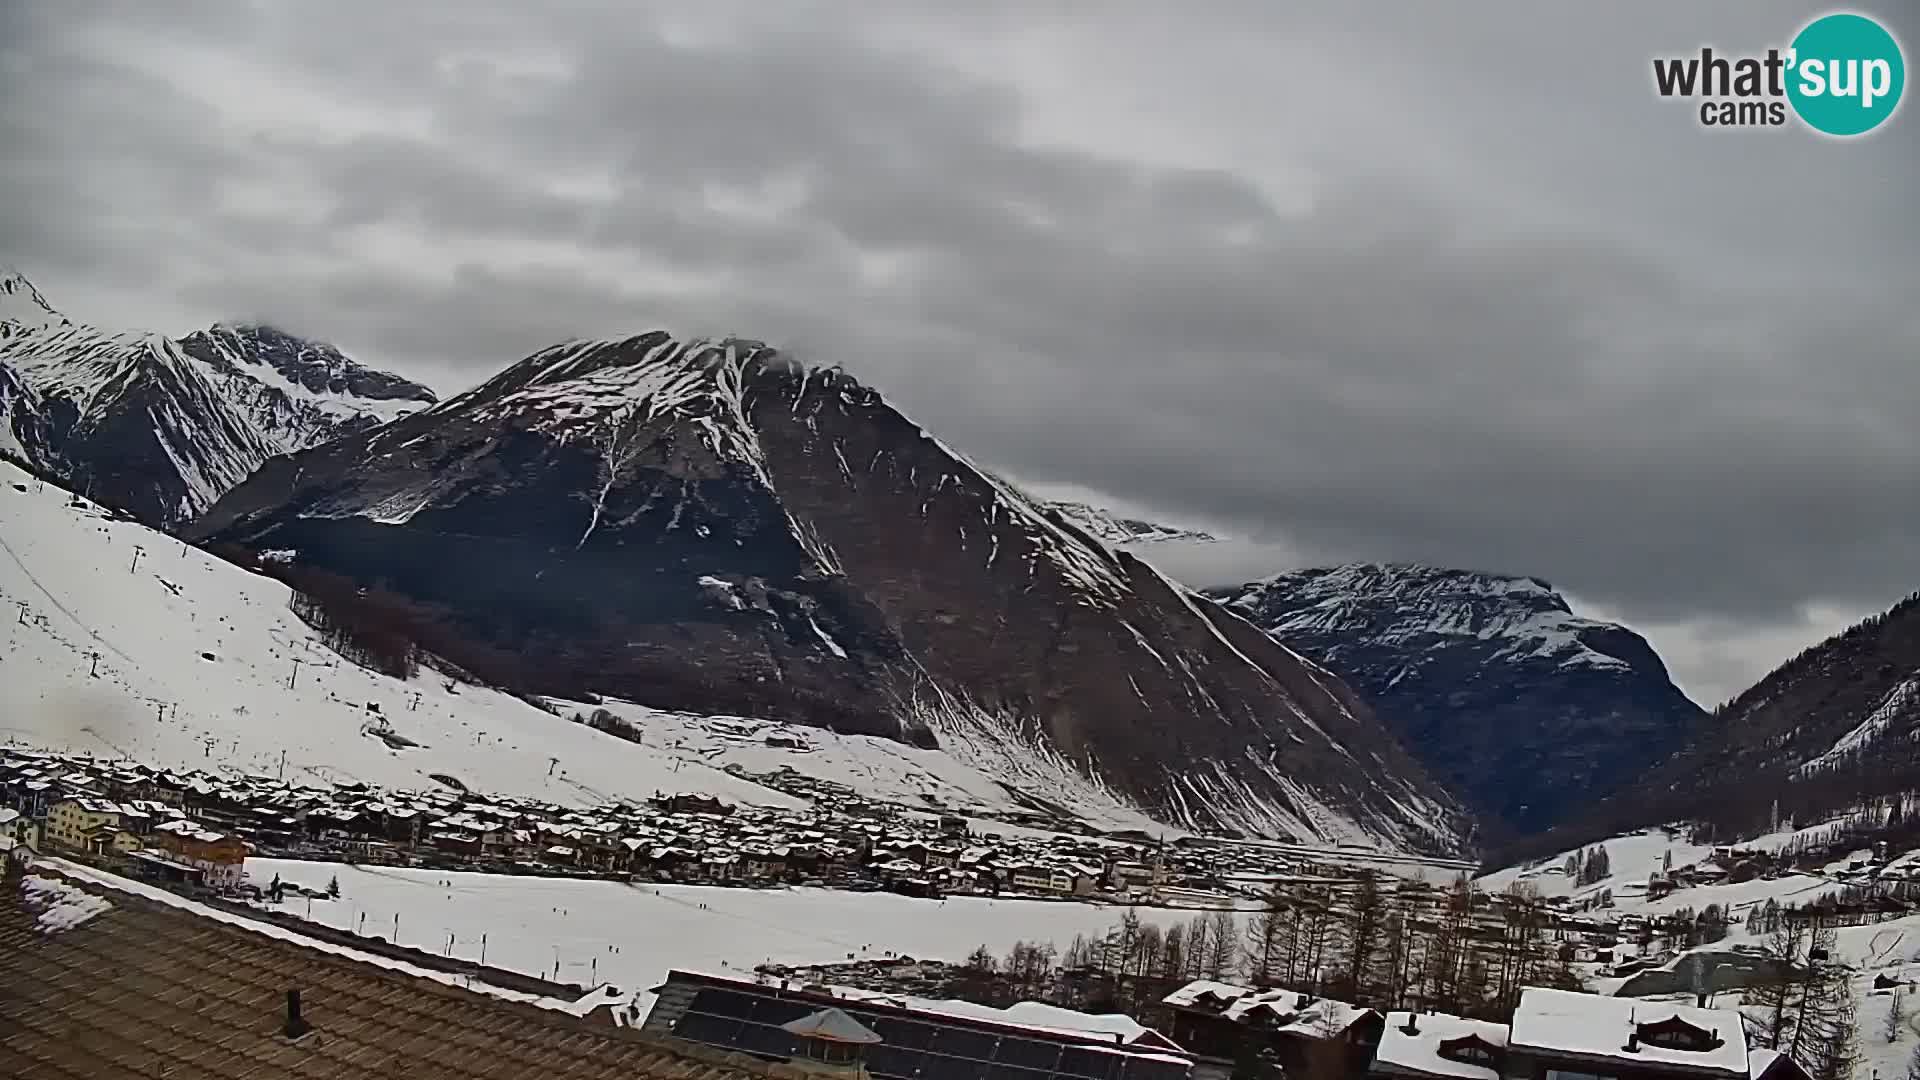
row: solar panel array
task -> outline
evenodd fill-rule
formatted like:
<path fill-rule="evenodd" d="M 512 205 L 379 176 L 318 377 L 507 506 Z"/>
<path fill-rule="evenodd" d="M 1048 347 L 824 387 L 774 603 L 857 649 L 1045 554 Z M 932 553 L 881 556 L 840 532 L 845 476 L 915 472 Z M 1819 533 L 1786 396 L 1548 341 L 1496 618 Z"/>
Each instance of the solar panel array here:
<path fill-rule="evenodd" d="M 1145 1057 L 1046 1037 L 1042 1032 L 1029 1037 L 946 1021 L 942 1017 L 864 1010 L 855 1002 L 835 1002 L 836 1006 L 882 1037 L 882 1043 L 867 1047 L 863 1056 L 868 1072 L 886 1080 L 1186 1080 L 1190 1068 L 1184 1063 L 1161 1057 Z M 781 1029 L 781 1025 L 819 1011 L 822 1004 L 711 987 L 700 989 L 671 1029 L 678 1038 L 773 1059 L 802 1056 L 802 1040 Z"/>

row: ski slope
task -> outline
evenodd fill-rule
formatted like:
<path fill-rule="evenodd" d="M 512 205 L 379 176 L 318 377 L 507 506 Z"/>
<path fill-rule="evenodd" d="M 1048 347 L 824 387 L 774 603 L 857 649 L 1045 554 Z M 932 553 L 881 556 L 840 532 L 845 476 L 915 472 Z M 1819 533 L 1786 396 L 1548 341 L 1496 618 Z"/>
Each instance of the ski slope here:
<path fill-rule="evenodd" d="M 351 782 L 413 790 L 436 787 L 429 774 L 451 775 L 473 790 L 579 806 L 682 790 L 744 803 L 795 809 L 802 800 L 724 771 L 729 763 L 769 772 L 783 765 L 844 784 L 874 798 L 980 811 L 1013 810 L 1019 803 L 990 777 L 943 754 L 878 739 L 741 720 L 663 714 L 630 704 L 610 703 L 647 735 L 638 745 L 571 722 L 512 697 L 458 682 L 427 669 L 404 682 L 341 660 L 287 606 L 288 588 L 128 521 L 0 461 L 0 741 L 132 759 L 148 765 L 241 771 L 307 782 Z M 396 749 L 364 730 L 376 712 L 417 748 Z M 767 745 L 777 728 L 790 746 Z M 561 704 L 566 716 L 590 707 Z"/>
<path fill-rule="evenodd" d="M 892 954 L 958 962 L 982 944 L 1001 954 L 1017 941 L 1050 941 L 1063 951 L 1076 935 L 1100 936 L 1117 924 L 1127 909 L 1078 902 L 960 897 L 938 900 L 806 888 L 760 890 L 488 875 L 251 858 L 246 866 L 249 879 L 264 888 L 274 877 L 320 891 L 338 877 L 340 899 L 286 899 L 280 910 L 330 926 L 380 935 L 417 949 L 447 953 L 478 961 L 484 934 L 486 964 L 587 986 L 608 982 L 638 997 L 642 1012 L 652 1004 L 648 990 L 673 969 L 749 971 L 759 963 L 824 963 Z M 1184 922 L 1193 912 L 1136 908 L 1144 922 Z"/>

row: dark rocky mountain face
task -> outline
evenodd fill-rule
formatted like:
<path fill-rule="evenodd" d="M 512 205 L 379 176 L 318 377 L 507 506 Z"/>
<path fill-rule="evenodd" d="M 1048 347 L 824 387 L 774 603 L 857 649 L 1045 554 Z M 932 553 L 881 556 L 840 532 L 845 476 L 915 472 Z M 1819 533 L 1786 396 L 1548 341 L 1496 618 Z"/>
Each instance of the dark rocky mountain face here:
<path fill-rule="evenodd" d="M 1052 757 L 1170 822 L 1257 834 L 1458 849 L 1463 814 L 1337 678 L 1126 554 L 1116 554 L 938 441 L 843 373 L 801 368 L 755 342 L 684 343 L 652 333 L 622 341 L 570 343 L 528 358 L 477 389 L 396 422 L 267 464 L 205 515 L 191 535 L 262 549 L 404 595 L 499 653 L 525 658 L 523 676 L 549 693 L 605 692 L 654 705 L 795 719 L 853 731 L 998 748 L 1008 761 Z"/>
<path fill-rule="evenodd" d="M 1333 670 L 1358 690 L 1414 754 L 1492 827 L 1534 833 L 1587 810 L 1594 800 L 1638 779 L 1698 731 L 1706 715 L 1671 682 L 1664 665 L 1645 640 L 1623 627 L 1574 615 L 1562 597 L 1539 580 L 1415 566 L 1356 565 L 1300 571 L 1208 593 L 1264 630 Z"/>
<path fill-rule="evenodd" d="M 38 396 L 17 374 L 4 366 L 0 366 L 0 453 L 14 456 L 35 470 L 48 468 L 49 464 L 44 458 L 45 449 L 51 444 L 50 421 Z M 4 331 L 5 324 L 0 322 L 0 331 Z"/>
<path fill-rule="evenodd" d="M 1696 842 L 1732 843 L 1780 828 L 1822 823 L 1869 806 L 1885 814 L 1887 801 L 1905 798 L 1920 775 L 1920 592 L 1801 653 L 1712 714 L 1689 743 L 1628 786 L 1547 834 L 1500 846 L 1489 853 L 1495 865 L 1507 865 L 1564 850 L 1633 829 L 1681 821 L 1692 823 Z"/>
<path fill-rule="evenodd" d="M 1788 815 L 1815 813 L 1830 795 L 1863 796 L 1911 788 L 1920 773 L 1920 592 L 1802 653 L 1717 710 L 1701 735 L 1629 793 L 1626 806 L 1669 806 L 1713 820 L 1749 812 L 1757 825 L 1759 809 L 1784 803 Z"/>
<path fill-rule="evenodd" d="M 172 528 L 191 520 L 268 458 L 372 426 L 432 403 L 432 394 L 420 386 L 358 366 L 332 349 L 259 328 L 217 328 L 179 341 L 157 334 L 103 332 L 60 315 L 24 277 L 0 277 L 0 449 L 151 525 Z"/>

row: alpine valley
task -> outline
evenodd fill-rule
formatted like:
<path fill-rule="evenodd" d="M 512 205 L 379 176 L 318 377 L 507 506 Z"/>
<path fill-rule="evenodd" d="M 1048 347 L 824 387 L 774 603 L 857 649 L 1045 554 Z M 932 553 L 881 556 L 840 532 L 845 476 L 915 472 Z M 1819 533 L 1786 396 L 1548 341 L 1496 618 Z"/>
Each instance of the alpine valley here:
<path fill-rule="evenodd" d="M 1524 841 L 1549 846 L 1705 814 L 1744 775 L 1800 790 L 1853 781 L 1884 748 L 1909 745 L 1916 725 L 1911 601 L 1804 656 L 1711 717 L 1684 696 L 1651 646 L 1628 628 L 1584 617 L 1539 579 L 1431 567 L 1360 564 L 1296 571 L 1201 594 L 1154 569 L 1155 551 L 1215 538 L 1073 502 L 1040 501 L 936 437 L 840 368 L 806 365 L 757 340 L 687 340 L 663 331 L 553 345 L 451 398 L 270 326 L 224 323 L 180 337 L 98 330 L 62 314 L 23 276 L 0 278 L 0 455 L 14 463 L 0 511 L 0 598 L 21 607 L 7 655 L 7 708 L 9 733 L 68 747 L 135 746 L 183 764 L 223 747 L 237 769 L 295 750 L 308 773 L 399 780 L 413 768 L 336 731 L 344 701 L 430 710 L 441 773 L 532 792 L 590 775 L 595 793 L 652 789 L 692 764 L 716 794 L 768 796 L 721 765 L 769 755 L 922 809 L 1030 812 L 1108 829 L 1179 831 L 1460 856 Z M 128 558 L 145 608 L 78 565 Z M 150 572 L 141 559 L 172 545 L 193 571 Z M 552 714 L 578 708 L 606 714 L 606 731 L 583 731 Z M 302 669 L 359 672 L 300 683 Z"/>
<path fill-rule="evenodd" d="M 535 698 L 614 698 L 655 709 L 790 722 L 943 750 L 1007 782 L 1043 773 L 1060 781 L 1022 784 L 1023 799 L 1065 811 L 1088 791 L 1178 828 L 1436 852 L 1463 852 L 1471 826 L 1465 812 L 1337 677 L 1089 531 L 1089 512 L 1040 503 L 938 440 L 842 371 L 806 367 L 755 341 L 683 341 L 664 333 L 556 345 L 451 399 L 355 363 L 330 347 L 261 327 L 220 326 L 179 339 L 93 330 L 63 315 L 20 277 L 10 278 L 0 365 L 10 456 L 71 491 L 243 561 L 262 556 L 279 574 L 357 583 L 419 630 L 442 668 Z"/>

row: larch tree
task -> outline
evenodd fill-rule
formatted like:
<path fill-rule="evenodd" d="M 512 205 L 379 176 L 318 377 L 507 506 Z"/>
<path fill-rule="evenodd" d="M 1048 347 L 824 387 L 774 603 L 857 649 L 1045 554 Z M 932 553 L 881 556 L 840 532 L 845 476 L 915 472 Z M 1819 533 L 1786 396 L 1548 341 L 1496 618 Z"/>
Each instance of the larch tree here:
<path fill-rule="evenodd" d="M 1367 1000 L 1381 981 L 1378 976 L 1377 963 L 1385 945 L 1388 905 L 1377 876 L 1370 870 L 1365 872 L 1350 898 L 1340 935 L 1340 969 L 1336 991 L 1352 1000 Z"/>
<path fill-rule="evenodd" d="M 1233 911 L 1225 909 L 1216 909 L 1208 915 L 1209 929 L 1206 956 L 1203 968 L 1204 977 L 1219 980 L 1227 978 L 1235 970 L 1239 957 L 1237 924 Z"/>

